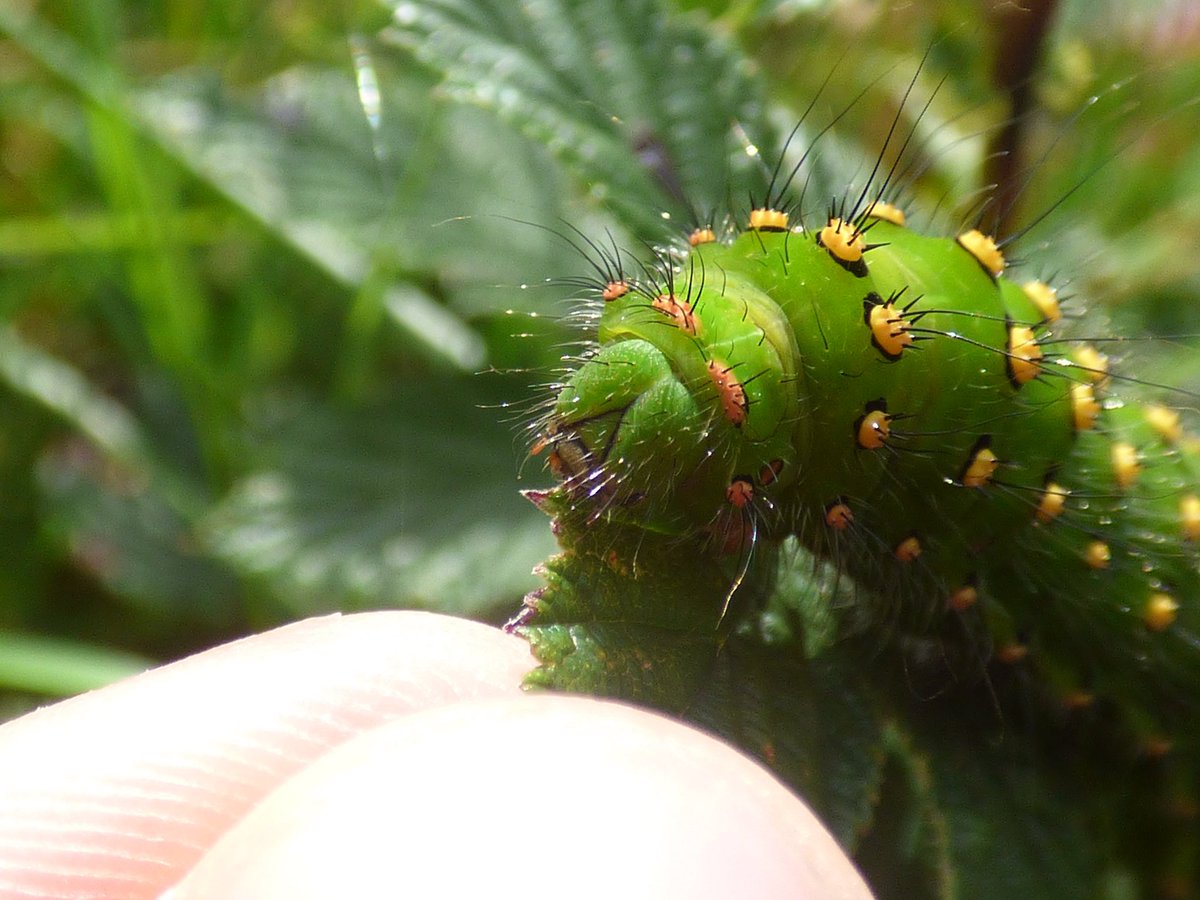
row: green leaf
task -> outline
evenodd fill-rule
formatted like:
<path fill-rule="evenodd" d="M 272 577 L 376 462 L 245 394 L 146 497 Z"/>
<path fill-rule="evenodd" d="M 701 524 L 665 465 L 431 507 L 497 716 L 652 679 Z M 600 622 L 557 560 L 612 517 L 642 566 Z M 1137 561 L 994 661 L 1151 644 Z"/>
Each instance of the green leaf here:
<path fill-rule="evenodd" d="M 393 258 L 394 249 L 409 246 L 391 233 L 395 222 L 387 202 L 392 188 L 372 151 L 372 143 L 349 74 L 301 70 L 278 79 L 260 101 L 277 105 L 269 115 L 216 89 L 206 79 L 178 76 L 140 93 L 139 116 L 172 154 L 338 283 L 355 290 L 381 278 L 383 283 L 367 295 L 380 318 L 367 321 L 377 329 L 386 305 L 411 346 L 432 359 L 469 371 L 483 363 L 483 345 L 467 324 L 420 289 L 394 284 L 395 275 L 409 268 L 420 270 L 416 257 Z M 360 347 L 366 333 L 359 329 L 355 336 Z"/>
<path fill-rule="evenodd" d="M 131 467 L 142 468 L 148 465 L 147 447 L 140 425 L 131 413 L 120 404 L 95 389 L 82 374 L 68 364 L 51 356 L 25 340 L 10 327 L 0 330 L 0 378 L 10 388 L 28 397 L 68 423 L 91 441 L 98 449 Z"/>
<path fill-rule="evenodd" d="M 152 477 L 152 471 L 115 464 L 78 439 L 64 441 L 43 454 L 37 473 L 45 533 L 64 549 L 74 565 L 111 591 L 125 614 L 143 614 L 142 623 L 190 622 L 193 629 L 203 627 L 209 634 L 221 634 L 241 619 L 239 588 L 229 568 L 209 557 L 199 542 L 194 524 L 182 515 L 164 488 L 163 480 Z M 132 637 L 137 628 L 127 624 L 124 631 Z"/>
<path fill-rule="evenodd" d="M 604 528 L 592 528 L 561 488 L 549 493 L 532 492 L 529 497 L 554 518 L 563 551 L 544 564 L 545 586 L 528 596 L 518 630 L 528 639 L 540 666 L 528 676 L 526 685 L 620 697 L 679 712 L 689 704 L 707 677 L 718 648 L 719 624 L 730 582 L 728 574 L 698 540 L 686 540 L 606 523 Z"/>
<path fill-rule="evenodd" d="M 701 216 L 745 193 L 746 154 L 736 154 L 730 131 L 735 123 L 744 125 L 771 157 L 770 131 L 765 122 L 761 86 L 732 46 L 699 27 L 672 17 L 654 0 L 553 0 L 516 4 L 498 0 L 384 0 L 394 13 L 394 40 L 443 76 L 442 91 L 452 99 L 487 108 L 551 151 L 594 199 L 603 202 L 642 237 L 661 235 L 660 209 L 688 225 L 690 203 Z"/>
<path fill-rule="evenodd" d="M 402 395 L 360 410 L 331 407 L 298 397 L 268 397 L 256 405 L 251 466 L 207 522 L 208 545 L 235 570 L 263 585 L 298 616 L 336 609 L 388 606 L 419 606 L 488 617 L 511 610 L 519 596 L 535 584 L 531 569 L 553 546 L 546 522 L 510 488 L 515 468 L 513 449 L 494 411 L 476 406 L 497 399 L 478 379 L 459 380 L 411 380 Z"/>

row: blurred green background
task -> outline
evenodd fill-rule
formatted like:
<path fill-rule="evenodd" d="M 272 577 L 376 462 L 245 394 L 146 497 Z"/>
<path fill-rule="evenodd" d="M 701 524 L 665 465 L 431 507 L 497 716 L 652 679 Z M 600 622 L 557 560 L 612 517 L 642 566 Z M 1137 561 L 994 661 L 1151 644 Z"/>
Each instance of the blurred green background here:
<path fill-rule="evenodd" d="M 554 549 L 546 520 L 516 493 L 547 479 L 525 456 L 524 422 L 578 338 L 568 286 L 547 280 L 586 273 L 586 263 L 558 236 L 569 224 L 622 243 L 660 238 L 690 215 L 670 190 L 678 186 L 697 210 L 739 209 L 762 176 L 744 152 L 750 140 L 772 161 L 785 134 L 836 65 L 812 119 L 821 124 L 850 108 L 823 142 L 828 183 L 863 177 L 886 134 L 908 80 L 929 47 L 910 119 L 944 78 L 919 125 L 921 176 L 909 190 L 953 224 L 984 180 L 991 133 L 1007 113 L 992 72 L 1007 35 L 985 0 L 927 3 L 659 0 L 343 0 L 8 0 L 0 5 L 0 637 L 0 717 L 248 632 L 326 611 L 405 606 L 502 621 L 537 582 L 529 570 Z M 1030 84 L 1036 107 L 1021 119 L 1025 222 L 1066 198 L 1020 245 L 1030 267 L 1069 286 L 1082 333 L 1155 337 L 1117 348 L 1127 371 L 1149 380 L 1200 386 L 1196 343 L 1168 337 L 1200 332 L 1200 155 L 1195 147 L 1200 91 L 1200 15 L 1188 2 L 1102 3 L 1057 3 L 1041 66 Z"/>

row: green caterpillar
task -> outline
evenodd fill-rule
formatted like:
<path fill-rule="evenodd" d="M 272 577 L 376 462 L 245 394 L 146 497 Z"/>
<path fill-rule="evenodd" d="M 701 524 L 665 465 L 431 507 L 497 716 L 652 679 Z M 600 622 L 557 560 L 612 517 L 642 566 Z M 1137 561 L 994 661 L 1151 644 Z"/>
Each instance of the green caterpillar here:
<path fill-rule="evenodd" d="M 1004 252 L 991 237 L 973 228 L 949 239 L 910 230 L 898 205 L 861 199 L 810 228 L 793 224 L 782 201 L 754 208 L 744 225 L 720 235 L 707 225 L 692 232 L 686 252 L 660 252 L 634 276 L 622 252 L 600 254 L 598 346 L 559 392 L 535 442 L 577 509 L 596 527 L 616 522 L 667 535 L 703 535 L 712 553 L 748 560 L 757 545 L 792 535 L 883 601 L 874 614 L 908 635 L 985 634 L 994 660 L 1037 667 L 1067 705 L 1085 706 L 1099 695 L 1119 700 L 1151 749 L 1179 739 L 1180 698 L 1193 697 L 1200 678 L 1195 597 L 1200 596 L 1200 452 L 1173 409 L 1117 399 L 1105 356 L 1087 343 L 1063 339 L 1057 292 L 1044 282 L 1009 278 Z"/>

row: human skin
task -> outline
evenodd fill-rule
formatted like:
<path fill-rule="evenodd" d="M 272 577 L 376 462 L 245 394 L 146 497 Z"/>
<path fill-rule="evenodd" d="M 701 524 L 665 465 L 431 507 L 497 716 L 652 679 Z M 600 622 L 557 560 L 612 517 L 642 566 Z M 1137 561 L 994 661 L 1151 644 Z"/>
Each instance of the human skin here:
<path fill-rule="evenodd" d="M 518 684 L 533 662 L 524 641 L 476 623 L 425 613 L 383 612 L 313 619 L 217 648 L 0 725 L 0 896 L 44 897 L 301 898 L 404 896 L 431 897 L 869 897 L 858 874 L 805 806 L 757 764 L 709 736 L 653 713 L 590 698 L 524 694 Z"/>

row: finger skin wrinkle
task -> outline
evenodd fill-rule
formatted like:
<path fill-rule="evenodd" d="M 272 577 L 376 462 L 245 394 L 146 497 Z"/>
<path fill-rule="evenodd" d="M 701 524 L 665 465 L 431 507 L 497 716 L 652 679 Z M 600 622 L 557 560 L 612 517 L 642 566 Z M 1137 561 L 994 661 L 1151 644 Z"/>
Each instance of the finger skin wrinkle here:
<path fill-rule="evenodd" d="M 37 711 L 0 727 L 0 895 L 7 897 L 153 897 L 175 881 L 217 839 L 275 787 L 355 735 L 414 712 L 472 699 L 519 695 L 520 678 L 533 665 L 525 643 L 486 626 L 423 613 L 385 612 L 313 619 L 230 644 Z"/>

